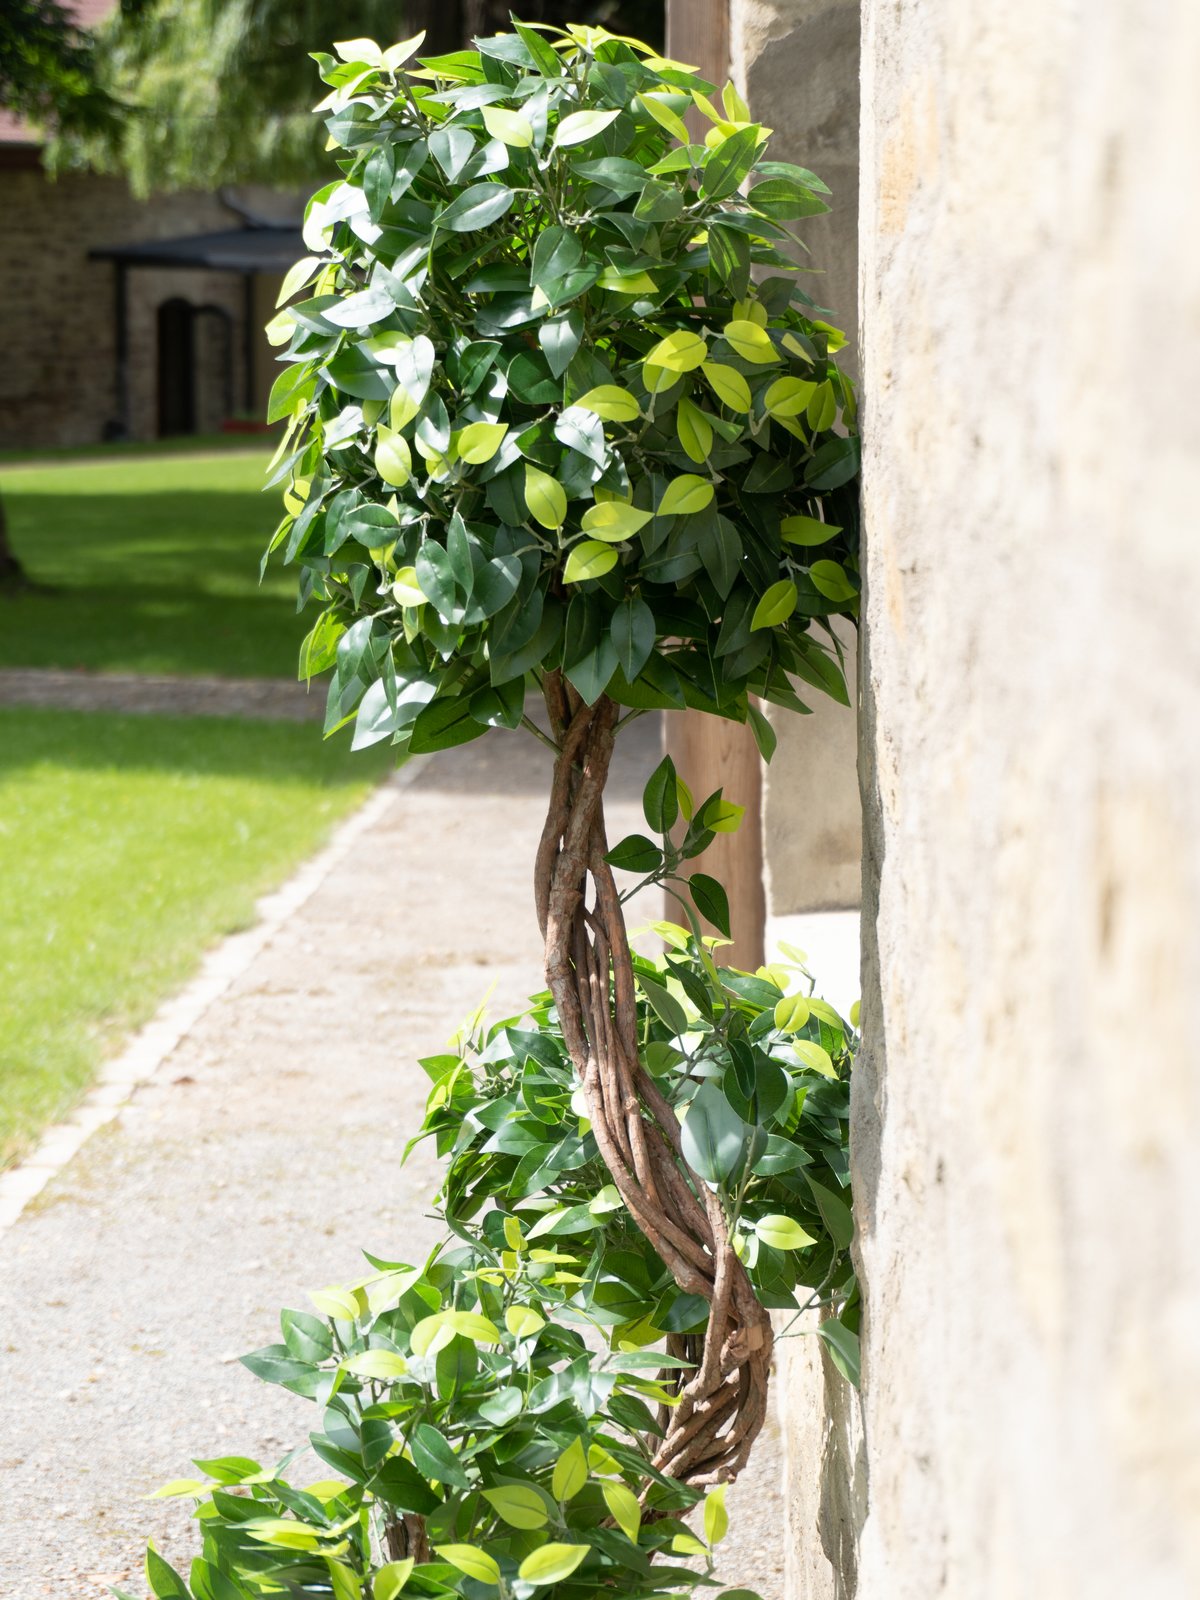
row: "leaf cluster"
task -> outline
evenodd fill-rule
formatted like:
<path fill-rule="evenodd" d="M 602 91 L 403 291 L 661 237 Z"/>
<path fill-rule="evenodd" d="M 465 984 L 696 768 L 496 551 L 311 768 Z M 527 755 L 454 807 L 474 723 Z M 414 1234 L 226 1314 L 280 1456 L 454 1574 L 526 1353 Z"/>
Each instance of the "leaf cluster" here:
<path fill-rule="evenodd" d="M 834 359 L 843 340 L 803 291 L 790 225 L 826 209 L 824 185 L 805 169 L 766 159 L 768 135 L 738 98 L 639 44 L 595 28 L 539 29 L 518 24 L 472 49 L 414 62 L 419 39 L 388 48 L 356 39 L 317 59 L 330 91 L 321 107 L 343 174 L 313 196 L 304 228 L 310 251 L 284 284 L 295 300 L 271 324 L 287 365 L 273 390 L 269 415 L 287 426 L 274 467 L 287 509 L 271 547 L 300 570 L 300 597 L 323 606 L 301 652 L 303 677 L 332 668 L 326 730 L 354 720 L 358 745 L 389 739 L 403 753 L 437 750 L 521 720 L 526 682 L 557 668 L 589 704 L 605 694 L 633 710 L 690 706 L 745 722 L 769 739 L 749 696 L 804 710 L 792 684 L 847 698 L 830 618 L 857 612 L 857 445 L 853 389 Z M 682 115 L 697 107 L 711 125 L 704 143 L 691 142 Z"/>

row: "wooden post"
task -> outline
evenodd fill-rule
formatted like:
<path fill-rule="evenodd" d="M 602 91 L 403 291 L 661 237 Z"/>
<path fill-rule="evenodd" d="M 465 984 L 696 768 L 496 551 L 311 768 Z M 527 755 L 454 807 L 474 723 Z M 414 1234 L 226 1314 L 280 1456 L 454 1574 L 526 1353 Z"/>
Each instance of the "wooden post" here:
<path fill-rule="evenodd" d="M 766 912 L 763 873 L 762 821 L 762 764 L 750 729 L 701 712 L 689 711 L 664 716 L 665 743 L 677 769 L 699 801 L 720 786 L 726 798 L 747 808 L 738 833 L 719 835 L 697 866 L 723 883 L 729 895 L 734 948 L 729 957 L 736 965 L 753 970 L 764 962 Z M 696 67 L 702 75 L 721 87 L 726 80 L 729 61 L 729 0 L 667 0 L 666 54 Z M 709 124 L 695 111 L 687 120 L 699 119 L 692 135 L 700 140 Z M 668 896 L 666 916 L 678 921 L 678 908 Z"/>

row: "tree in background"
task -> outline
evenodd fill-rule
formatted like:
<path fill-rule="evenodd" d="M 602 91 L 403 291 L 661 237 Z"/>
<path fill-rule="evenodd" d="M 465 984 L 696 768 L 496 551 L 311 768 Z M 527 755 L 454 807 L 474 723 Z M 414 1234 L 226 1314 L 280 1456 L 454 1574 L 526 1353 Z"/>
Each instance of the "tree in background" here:
<path fill-rule="evenodd" d="M 132 115 L 93 130 L 66 129 L 47 152 L 53 171 L 79 166 L 125 175 L 137 193 L 238 182 L 303 183 L 319 168 L 325 133 L 310 109 L 311 50 L 330 48 L 335 40 L 359 37 L 395 38 L 425 30 L 425 53 L 441 53 L 509 27 L 508 0 L 343 0 L 136 0 L 123 6 L 97 36 L 97 73 L 108 95 L 135 108 Z M 519 7 L 522 21 L 600 22 L 615 31 L 632 32 L 661 45 L 663 34 L 663 0 L 529 0 Z"/>
<path fill-rule="evenodd" d="M 0 107 L 41 128 L 54 127 L 79 138 L 104 139 L 115 136 L 126 107 L 97 79 L 94 40 L 76 26 L 70 14 L 54 0 L 5 0 L 0 10 Z M 30 587 L 30 581 L 8 542 L 4 507 L 0 501 L 0 594 Z"/>
<path fill-rule="evenodd" d="M 77 27 L 69 10 L 52 0 L 6 0 L 0 11 L 0 106 L 40 128 L 53 127 L 83 136 L 109 136 L 116 132 L 126 107 L 97 76 L 95 41 L 91 35 Z M 126 2 L 120 9 L 127 15 L 141 8 Z"/>

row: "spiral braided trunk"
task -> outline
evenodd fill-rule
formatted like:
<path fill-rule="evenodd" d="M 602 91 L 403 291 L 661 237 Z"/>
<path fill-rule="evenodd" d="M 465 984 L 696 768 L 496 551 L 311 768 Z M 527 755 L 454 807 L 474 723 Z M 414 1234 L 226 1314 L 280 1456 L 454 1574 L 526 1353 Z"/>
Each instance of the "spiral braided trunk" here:
<path fill-rule="evenodd" d="M 536 859 L 536 903 L 545 949 L 546 978 L 555 1001 L 564 1040 L 578 1075 L 601 1156 L 636 1224 L 685 1292 L 703 1296 L 710 1308 L 704 1335 L 670 1338 L 669 1353 L 695 1362 L 693 1370 L 669 1374 L 678 1403 L 659 1409 L 663 1436 L 652 1459 L 663 1474 L 700 1486 L 731 1480 L 739 1472 L 764 1421 L 773 1340 L 770 1320 L 733 1250 L 720 1202 L 683 1159 L 677 1118 L 640 1059 L 634 977 L 624 919 L 607 854 L 602 797 L 613 751 L 617 707 L 605 696 L 589 707 L 556 672 L 545 679 L 545 700 L 558 747 L 548 812 Z"/>

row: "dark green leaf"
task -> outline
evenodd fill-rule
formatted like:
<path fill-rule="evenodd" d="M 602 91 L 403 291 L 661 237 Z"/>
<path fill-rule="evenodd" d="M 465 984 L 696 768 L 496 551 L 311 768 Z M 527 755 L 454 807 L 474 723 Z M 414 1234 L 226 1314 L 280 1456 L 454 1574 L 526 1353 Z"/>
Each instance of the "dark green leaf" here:
<path fill-rule="evenodd" d="M 823 491 L 839 487 L 851 481 L 859 472 L 860 452 L 860 440 L 856 437 L 839 437 L 828 440 L 814 455 L 805 470 L 805 482 L 812 488 Z"/>
<path fill-rule="evenodd" d="M 688 880 L 690 892 L 697 909 L 706 920 L 713 924 L 724 937 L 730 937 L 729 904 L 725 889 L 716 879 L 701 873 L 693 873 Z"/>
<path fill-rule="evenodd" d="M 809 1177 L 808 1183 L 824 1222 L 835 1243 L 840 1248 L 848 1247 L 854 1237 L 854 1226 L 851 1211 L 844 1201 L 830 1190 Z"/>
<path fill-rule="evenodd" d="M 513 191 L 503 185 L 484 182 L 471 186 L 456 197 L 435 219 L 435 226 L 457 232 L 478 231 L 494 223 L 510 209 L 515 199 Z"/>
<path fill-rule="evenodd" d="M 712 1080 L 706 1080 L 691 1103 L 681 1128 L 681 1139 L 684 1157 L 698 1176 L 711 1183 L 722 1183 L 736 1172 L 740 1166 L 750 1129 L 733 1110 L 719 1085 Z"/>
<path fill-rule="evenodd" d="M 608 863 L 619 869 L 639 874 L 653 873 L 663 864 L 662 850 L 644 835 L 634 834 L 626 837 L 610 850 L 605 858 Z"/>
<path fill-rule="evenodd" d="M 643 810 L 648 824 L 655 832 L 666 833 L 673 825 L 678 815 L 678 782 L 676 770 L 670 757 L 666 756 L 658 765 L 645 786 L 643 797 Z"/>
<path fill-rule="evenodd" d="M 701 175 L 701 190 L 710 199 L 721 199 L 734 193 L 748 173 L 754 161 L 758 146 L 759 129 L 748 126 L 732 134 L 707 155 Z"/>
<path fill-rule="evenodd" d="M 639 597 L 635 596 L 622 602 L 613 613 L 611 633 L 621 670 L 626 680 L 631 683 L 638 677 L 650 656 L 655 643 L 656 632 L 654 615 L 649 606 Z"/>
<path fill-rule="evenodd" d="M 188 1588 L 175 1569 L 150 1546 L 147 1550 L 145 1560 L 145 1570 L 146 1578 L 157 1600 L 190 1600 Z"/>
<path fill-rule="evenodd" d="M 442 1433 L 430 1423 L 422 1423 L 415 1428 L 410 1440 L 410 1447 L 415 1465 L 427 1479 L 463 1489 L 470 1488 L 470 1482 L 456 1454 Z"/>
<path fill-rule="evenodd" d="M 835 1365 L 845 1378 L 857 1389 L 860 1382 L 860 1347 L 858 1335 L 836 1319 L 824 1319 L 817 1325 L 817 1333 L 827 1347 Z"/>
<path fill-rule="evenodd" d="M 403 1510 L 424 1515 L 436 1509 L 441 1503 L 439 1496 L 431 1489 L 416 1467 L 403 1457 L 394 1455 L 386 1459 L 370 1483 L 371 1491 L 388 1504 Z"/>

